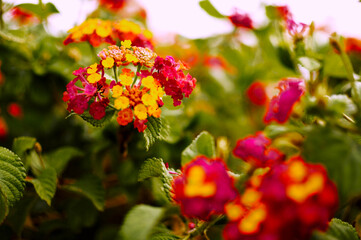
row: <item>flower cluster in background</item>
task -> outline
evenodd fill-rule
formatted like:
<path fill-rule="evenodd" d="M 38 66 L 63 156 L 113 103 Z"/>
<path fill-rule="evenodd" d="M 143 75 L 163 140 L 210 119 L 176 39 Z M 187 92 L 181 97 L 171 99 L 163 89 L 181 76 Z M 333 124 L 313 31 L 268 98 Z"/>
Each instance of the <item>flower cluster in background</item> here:
<path fill-rule="evenodd" d="M 95 47 L 99 46 L 103 43 L 107 43 L 113 45 L 118 43 L 121 41 L 128 40 L 132 41 L 133 46 L 144 47 L 148 48 L 153 49 L 152 38 L 152 34 L 149 30 L 144 29 L 138 24 L 134 22 L 127 20 L 123 19 L 119 21 L 104 20 L 96 18 L 92 18 L 85 21 L 81 24 L 69 30 L 70 34 L 66 38 L 63 43 L 66 45 L 75 42 L 88 42 Z"/>

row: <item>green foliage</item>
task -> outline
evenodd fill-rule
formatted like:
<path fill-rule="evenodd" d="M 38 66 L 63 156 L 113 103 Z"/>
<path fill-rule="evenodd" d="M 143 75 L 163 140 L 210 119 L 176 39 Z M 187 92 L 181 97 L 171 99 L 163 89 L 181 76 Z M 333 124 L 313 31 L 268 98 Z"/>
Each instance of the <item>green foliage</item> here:
<path fill-rule="evenodd" d="M 41 171 L 37 178 L 35 178 L 28 180 L 29 182 L 33 184 L 36 191 L 40 198 L 46 201 L 49 206 L 51 205 L 51 201 L 55 194 L 57 181 L 56 170 L 53 168 L 46 168 Z"/>
<path fill-rule="evenodd" d="M 182 166 L 184 165 L 196 157 L 200 155 L 203 155 L 207 157 L 211 158 L 215 157 L 216 154 L 215 145 L 214 139 L 212 135 L 205 131 L 202 131 L 192 142 L 182 153 L 181 160 Z"/>
<path fill-rule="evenodd" d="M 92 117 L 88 111 L 86 111 L 81 115 L 80 115 L 82 119 L 89 123 L 91 126 L 96 127 L 102 127 L 112 119 L 115 113 L 115 110 L 113 109 L 106 109 L 106 113 L 105 115 L 102 119 L 98 120 L 96 120 Z"/>
<path fill-rule="evenodd" d="M 311 239 L 312 240 L 359 240 L 357 233 L 354 227 L 348 223 L 344 222 L 339 219 L 335 218 L 333 218 L 330 223 L 327 232 L 324 233 L 319 231 L 315 231 Z"/>
<path fill-rule="evenodd" d="M 149 239 L 152 230 L 156 225 L 159 221 L 163 215 L 164 209 L 157 207 L 149 206 L 141 204 L 136 206 L 132 209 L 129 212 L 125 218 L 124 222 L 121 228 L 119 233 L 120 239 L 125 240 L 144 240 Z"/>
<path fill-rule="evenodd" d="M 201 0 L 199 3 L 200 7 L 205 11 L 211 16 L 217 18 L 226 18 L 226 16 L 222 15 L 211 3 L 209 0 Z"/>
<path fill-rule="evenodd" d="M 148 151 L 150 147 L 154 144 L 156 140 L 159 140 L 165 138 L 167 134 L 167 130 L 168 126 L 167 127 L 161 118 L 149 117 L 148 120 L 147 124 L 146 122 L 147 127 L 144 132 L 144 136 L 146 144 L 146 148 Z"/>
<path fill-rule="evenodd" d="M 303 154 L 307 162 L 322 163 L 327 169 L 329 177 L 336 183 L 340 197 L 343 203 L 356 195 L 361 193 L 361 146 L 350 137 L 340 131 L 326 127 L 322 127 L 318 128 L 313 128 L 306 136 L 306 140 L 304 144 L 304 149 Z"/>
<path fill-rule="evenodd" d="M 26 3 L 17 5 L 17 7 L 28 11 L 34 14 L 40 18 L 41 19 L 45 19 L 49 16 L 56 13 L 60 13 L 59 12 L 55 6 L 55 5 L 49 2 L 50 3 L 42 4 L 34 4 Z"/>
<path fill-rule="evenodd" d="M 44 154 L 45 164 L 47 167 L 51 167 L 55 169 L 58 176 L 60 176 L 66 167 L 69 161 L 75 158 L 83 156 L 83 154 L 79 149 L 69 146 L 67 147 L 62 147 L 52 152 L 45 155 Z"/>
<path fill-rule="evenodd" d="M 6 148 L 0 147 L 0 209 L 0 223 L 4 220 L 8 213 L 8 209 L 11 207 L 22 197 L 25 185 L 25 181 L 24 181 L 26 174 L 25 169 L 22 162 L 18 156 Z"/>
<path fill-rule="evenodd" d="M 27 151 L 33 149 L 35 145 L 36 141 L 36 139 L 35 138 L 23 136 L 24 137 L 19 137 L 14 139 L 12 149 L 23 161 L 24 159 Z"/>
<path fill-rule="evenodd" d="M 104 210 L 105 202 L 105 191 L 101 181 L 98 177 L 94 176 L 87 176 L 78 180 L 74 183 L 63 187 L 66 189 L 77 193 L 78 193 L 84 196 L 90 200 L 99 211 L 103 211 Z"/>
<path fill-rule="evenodd" d="M 147 159 L 142 165 L 139 171 L 138 177 L 138 181 L 142 181 L 148 178 L 153 177 L 159 177 L 162 175 L 163 171 L 166 171 L 165 168 L 164 164 L 162 159 L 158 158 L 149 158 L 151 159 Z"/>
<path fill-rule="evenodd" d="M 316 59 L 308 57 L 302 56 L 304 57 L 299 57 L 298 60 L 299 63 L 308 70 L 311 71 L 315 71 L 321 68 L 321 65 Z"/>

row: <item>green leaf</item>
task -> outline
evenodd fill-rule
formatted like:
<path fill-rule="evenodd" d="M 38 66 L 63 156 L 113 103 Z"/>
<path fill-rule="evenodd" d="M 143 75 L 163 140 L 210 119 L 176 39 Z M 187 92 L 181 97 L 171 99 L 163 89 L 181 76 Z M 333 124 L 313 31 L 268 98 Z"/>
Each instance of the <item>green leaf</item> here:
<path fill-rule="evenodd" d="M 176 240 L 181 238 L 173 234 L 169 233 L 158 233 L 160 234 L 156 234 L 151 237 L 150 240 Z"/>
<path fill-rule="evenodd" d="M 6 196 L 4 192 L 0 189 L 0 224 L 1 224 L 8 214 L 9 213 L 9 209 Z"/>
<path fill-rule="evenodd" d="M 357 233 L 353 226 L 348 223 L 344 222 L 339 219 L 335 218 L 333 218 L 330 223 L 327 232 L 323 232 L 317 231 L 314 232 L 312 237 L 311 240 L 359 240 Z"/>
<path fill-rule="evenodd" d="M 308 57 L 299 57 L 298 60 L 299 63 L 305 68 L 309 71 L 315 71 L 319 69 L 320 69 L 321 65 L 318 61 L 312 58 Z"/>
<path fill-rule="evenodd" d="M 226 18 L 226 16 L 225 16 L 220 13 L 219 12 L 211 3 L 209 0 L 203 0 L 199 2 L 200 7 L 204 10 L 211 16 L 217 18 Z"/>
<path fill-rule="evenodd" d="M 25 182 L 26 172 L 22 162 L 20 158 L 15 154 L 6 148 L 0 147 L 0 224 L 8 214 L 8 209 L 13 206 L 15 202 L 16 202 L 22 197 L 25 186 Z"/>
<path fill-rule="evenodd" d="M 77 193 L 78 193 L 86 197 L 91 200 L 94 205 L 99 211 L 103 211 L 104 210 L 105 202 L 105 190 L 100 179 L 98 177 L 94 176 L 89 176 L 85 177 L 82 177 L 84 178 L 78 180 L 74 183 L 63 187 L 66 189 Z"/>
<path fill-rule="evenodd" d="M 7 222 L 14 230 L 19 236 L 22 231 L 27 217 L 29 215 L 32 208 L 36 202 L 37 198 L 33 196 L 26 196 L 26 195 L 22 198 L 21 198 L 19 202 L 17 202 L 10 212 L 8 217 L 7 218 Z"/>
<path fill-rule="evenodd" d="M 39 196 L 42 200 L 46 201 L 49 206 L 51 205 L 51 201 L 55 194 L 56 189 L 56 185 L 57 179 L 56 170 L 52 168 L 47 168 L 43 170 L 42 170 L 38 177 L 28 180 L 29 182 L 33 184 L 36 191 Z"/>
<path fill-rule="evenodd" d="M 26 151 L 30 150 L 34 148 L 36 142 L 36 138 L 29 137 L 25 136 L 21 137 L 19 137 L 14 139 L 12 149 L 24 162 L 25 159 Z"/>
<path fill-rule="evenodd" d="M 65 147 L 63 147 L 56 150 L 44 156 L 45 161 L 45 165 L 54 168 L 56 171 L 58 176 L 60 176 L 66 167 L 69 161 L 74 158 L 83 156 L 83 154 L 79 149 L 69 146 Z"/>
<path fill-rule="evenodd" d="M 347 73 L 345 69 L 344 65 L 339 55 L 335 54 L 330 54 L 332 55 L 326 55 L 325 59 L 324 60 L 324 73 L 325 77 L 329 76 L 343 78 L 343 77 L 347 77 Z"/>
<path fill-rule="evenodd" d="M 158 158 L 149 158 L 151 159 L 147 159 L 142 165 L 139 171 L 138 177 L 138 181 L 143 181 L 148 178 L 153 177 L 160 177 L 162 173 L 165 169 L 165 166 L 162 159 Z"/>
<path fill-rule="evenodd" d="M 326 127 L 321 127 L 317 128 L 314 128 L 306 134 L 306 139 L 304 143 L 304 149 L 303 154 L 306 161 L 318 163 L 322 163 L 326 168 L 329 176 L 336 184 L 341 202 L 344 203 L 349 199 L 361 193 L 361 145 L 359 144 L 349 136 L 340 131 Z"/>
<path fill-rule="evenodd" d="M 126 216 L 123 224 L 120 230 L 119 234 L 122 240 L 144 240 L 149 239 L 152 230 L 156 225 L 162 216 L 164 211 L 165 210 L 159 207 L 154 207 L 141 204 L 136 206 L 132 209 L 129 212 Z"/>
<path fill-rule="evenodd" d="M 42 6 L 38 4 L 34 4 L 26 3 L 17 5 L 16 7 L 18 7 L 22 9 L 32 13 L 36 15 L 41 19 L 44 19 L 51 15 L 59 12 L 55 6 L 55 5 L 49 2 L 50 3 L 43 4 Z"/>
<path fill-rule="evenodd" d="M 182 153 L 181 158 L 181 162 L 182 166 L 183 166 L 190 161 L 196 157 L 200 155 L 204 155 L 211 158 L 215 157 L 216 153 L 215 147 L 215 143 L 214 139 L 212 135 L 205 131 L 202 131 L 192 142 Z"/>
<path fill-rule="evenodd" d="M 80 117 L 94 127 L 103 127 L 106 123 L 110 121 L 114 115 L 115 111 L 114 109 L 106 109 L 106 113 L 104 117 L 103 118 L 99 120 L 95 120 L 90 114 L 88 111 L 84 112 Z"/>
<path fill-rule="evenodd" d="M 153 117 L 149 117 L 148 120 L 147 124 L 146 122 L 147 127 L 143 133 L 146 143 L 146 148 L 148 151 L 150 147 L 156 140 L 163 139 L 167 134 L 167 128 L 168 128 L 164 123 L 162 119 Z"/>

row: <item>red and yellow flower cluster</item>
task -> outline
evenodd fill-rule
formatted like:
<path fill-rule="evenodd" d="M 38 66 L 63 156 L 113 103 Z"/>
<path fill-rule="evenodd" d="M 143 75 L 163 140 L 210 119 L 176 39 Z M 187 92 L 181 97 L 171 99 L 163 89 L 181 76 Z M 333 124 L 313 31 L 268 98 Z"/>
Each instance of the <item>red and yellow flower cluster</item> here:
<path fill-rule="evenodd" d="M 269 146 L 272 142 L 261 133 L 239 140 L 233 152 L 238 157 L 253 165 L 252 175 L 242 186 L 238 192 L 235 188 L 234 182 L 225 165 L 221 159 L 209 159 L 203 156 L 197 157 L 192 161 L 184 166 L 181 174 L 173 179 L 173 200 L 180 205 L 182 214 L 190 218 L 195 218 L 205 221 L 211 221 L 214 216 L 226 214 L 228 221 L 223 231 L 224 240 L 281 240 L 300 239 L 305 240 L 310 238 L 314 230 L 325 231 L 338 206 L 338 195 L 336 187 L 333 182 L 329 179 L 325 168 L 319 164 L 306 163 L 300 156 L 294 156 L 284 162 L 285 155 L 276 149 Z M 263 168 L 262 174 L 254 174 L 254 168 Z"/>
<path fill-rule="evenodd" d="M 325 231 L 338 206 L 338 199 L 337 190 L 334 184 L 328 178 L 325 168 L 319 164 L 311 164 L 304 162 L 303 158 L 296 156 L 281 164 L 276 165 L 264 174 L 253 177 L 246 183 L 246 188 L 236 201 L 230 203 L 225 207 L 227 216 L 229 221 L 224 230 L 223 235 L 226 240 L 236 240 L 240 239 L 251 240 L 263 240 L 267 239 L 278 240 L 301 239 L 310 239 L 313 230 L 318 230 Z"/>
<path fill-rule="evenodd" d="M 135 46 L 153 49 L 152 40 L 152 33 L 149 31 L 144 29 L 138 24 L 124 19 L 116 22 L 94 18 L 85 21 L 81 24 L 69 30 L 70 34 L 66 38 L 63 43 L 66 45 L 70 43 L 77 42 L 89 42 L 92 46 L 96 47 L 101 45 L 102 43 L 115 44 L 120 41 L 128 40 L 132 41 L 133 46 Z"/>
<path fill-rule="evenodd" d="M 67 84 L 67 89 L 64 93 L 63 100 L 68 103 L 68 111 L 72 111 L 78 114 L 83 114 L 86 110 L 96 120 L 102 119 L 106 114 L 106 108 L 112 108 L 118 110 L 118 114 L 117 121 L 120 125 L 125 126 L 134 121 L 134 125 L 140 133 L 145 130 L 148 117 L 152 117 L 159 118 L 163 104 L 162 98 L 164 94 L 169 95 L 173 98 L 175 106 L 180 104 L 183 97 L 188 97 L 195 87 L 196 79 L 190 76 L 189 74 L 185 75 L 180 63 L 175 62 L 173 58 L 169 56 L 164 59 L 156 55 L 151 49 L 147 48 L 133 46 L 130 40 L 121 41 L 122 47 L 114 45 L 102 50 L 98 55 L 101 59 L 99 64 L 95 63 L 88 67 L 77 70 L 72 73 L 77 77 Z M 113 68 L 115 76 L 115 81 L 106 77 L 105 72 Z M 117 74 L 118 69 L 122 69 L 120 75 Z M 133 71 L 136 66 L 138 71 Z"/>
<path fill-rule="evenodd" d="M 182 214 L 190 218 L 195 218 L 203 220 L 210 220 L 211 217 L 215 215 L 220 215 L 225 213 L 224 206 L 229 202 L 233 200 L 237 197 L 237 192 L 233 185 L 233 180 L 227 172 L 227 168 L 221 159 L 209 159 L 203 156 L 199 156 L 192 161 L 185 165 L 182 171 L 182 175 L 176 177 L 173 181 L 174 200 L 181 206 Z"/>

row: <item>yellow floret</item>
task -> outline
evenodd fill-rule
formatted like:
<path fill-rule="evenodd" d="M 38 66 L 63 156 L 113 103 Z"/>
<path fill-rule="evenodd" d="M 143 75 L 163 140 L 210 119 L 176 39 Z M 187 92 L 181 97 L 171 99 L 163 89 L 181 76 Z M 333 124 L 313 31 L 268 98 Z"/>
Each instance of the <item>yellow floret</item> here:
<path fill-rule="evenodd" d="M 106 59 L 102 61 L 102 65 L 106 68 L 112 68 L 114 65 L 114 59 L 111 57 L 107 57 Z"/>
<path fill-rule="evenodd" d="M 112 96 L 115 98 L 116 98 L 122 95 L 123 90 L 122 86 L 118 85 L 116 85 L 112 88 L 113 94 Z"/>
<path fill-rule="evenodd" d="M 122 74 L 119 76 L 120 82 L 121 80 L 122 85 L 126 86 L 130 86 L 131 85 L 133 81 L 132 77 L 126 74 Z"/>
<path fill-rule="evenodd" d="M 127 49 L 131 47 L 132 42 L 129 40 L 124 40 L 126 41 L 121 41 L 121 46 L 123 46 Z"/>
<path fill-rule="evenodd" d="M 90 75 L 87 77 L 88 82 L 90 83 L 94 83 L 98 82 L 101 78 L 101 75 L 97 73 L 94 73 Z"/>
<path fill-rule="evenodd" d="M 129 105 L 129 100 L 128 98 L 124 96 L 121 96 L 114 101 L 114 106 L 116 109 L 120 109 L 122 110 L 128 107 Z"/>
<path fill-rule="evenodd" d="M 143 104 L 137 104 L 134 108 L 134 115 L 140 120 L 145 120 L 147 117 L 147 109 L 145 105 Z"/>

